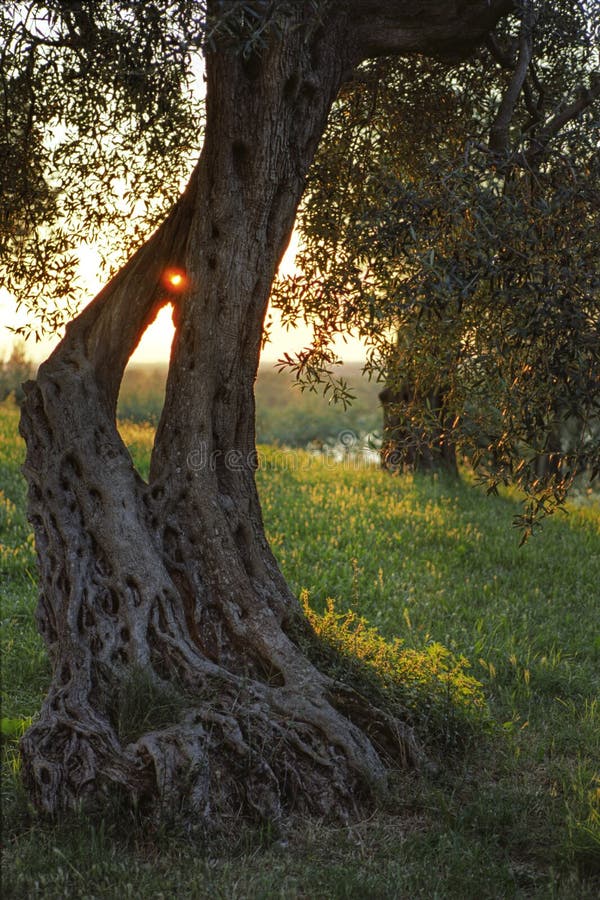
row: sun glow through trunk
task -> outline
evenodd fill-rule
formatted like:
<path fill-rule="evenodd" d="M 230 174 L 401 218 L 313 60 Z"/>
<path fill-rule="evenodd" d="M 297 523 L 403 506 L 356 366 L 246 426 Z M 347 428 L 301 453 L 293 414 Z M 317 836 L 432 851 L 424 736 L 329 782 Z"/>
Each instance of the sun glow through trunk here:
<path fill-rule="evenodd" d="M 187 287 L 188 281 L 186 274 L 183 270 L 176 268 L 169 268 L 163 273 L 162 280 L 163 284 L 172 292 L 181 292 Z"/>

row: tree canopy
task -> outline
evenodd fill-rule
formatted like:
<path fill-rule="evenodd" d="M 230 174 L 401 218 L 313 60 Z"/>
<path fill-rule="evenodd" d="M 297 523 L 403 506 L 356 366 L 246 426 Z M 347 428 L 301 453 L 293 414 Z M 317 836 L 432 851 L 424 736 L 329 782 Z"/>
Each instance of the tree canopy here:
<path fill-rule="evenodd" d="M 203 4 L 159 0 L 155 2 L 66 2 L 51 0 L 44 2 L 9 2 L 0 9 L 1 75 L 0 96 L 3 124 L 0 148 L 0 281 L 30 313 L 24 332 L 54 330 L 74 315 L 77 304 L 77 248 L 82 241 L 95 244 L 104 257 L 106 272 L 114 271 L 162 219 L 175 200 L 199 150 L 202 129 L 198 93 L 192 90 L 193 65 L 206 34 L 206 10 Z"/>
<path fill-rule="evenodd" d="M 0 287 L 9 290 L 29 313 L 28 323 L 19 330 L 25 335 L 55 330 L 75 315 L 78 300 L 77 249 L 82 241 L 94 244 L 102 254 L 104 274 L 113 274 L 165 216 L 189 175 L 202 142 L 201 93 L 194 84 L 201 75 L 201 57 L 206 47 L 228 43 L 247 59 L 266 48 L 270 33 L 279 31 L 294 0 L 231 0 L 210 3 L 205 0 L 136 0 L 116 3 L 104 0 L 11 0 L 0 9 L 0 95 L 3 123 L 0 145 Z M 376 56 L 398 41 L 390 4 L 355 3 L 357 29 L 371 17 L 373 52 Z M 318 20 L 329 5 L 325 0 L 309 0 L 305 8 Z M 428 39 L 433 49 L 444 44 L 444 26 L 437 23 Z M 456 53 L 465 52 L 473 39 L 466 27 L 461 41 L 455 33 Z M 512 4 L 495 0 L 484 17 L 492 23 L 499 10 Z M 409 29 L 416 27 L 411 17 L 400 42 L 419 44 Z M 464 12 L 466 25 L 480 12 Z"/>
<path fill-rule="evenodd" d="M 431 414 L 424 402 L 443 381 L 448 427 L 492 489 L 501 481 L 515 481 L 533 496 L 523 521 L 529 528 L 536 514 L 563 500 L 576 470 L 597 470 L 600 361 L 600 273 L 597 254 L 600 204 L 599 125 L 598 6 L 524 4 L 521 17 L 506 23 L 479 52 L 477 63 L 449 68 L 425 59 L 371 62 L 365 65 L 337 102 L 311 172 L 299 220 L 302 247 L 296 261 L 300 272 L 276 283 L 275 298 L 291 321 L 302 315 L 314 325 L 314 346 L 288 362 L 302 381 L 319 380 L 332 361 L 331 337 L 352 326 L 371 346 L 367 368 L 392 384 L 414 384 L 412 405 L 405 396 L 405 417 L 418 429 Z M 560 464 L 541 474 L 538 464 L 563 421 L 571 422 L 569 441 L 551 447 Z"/>

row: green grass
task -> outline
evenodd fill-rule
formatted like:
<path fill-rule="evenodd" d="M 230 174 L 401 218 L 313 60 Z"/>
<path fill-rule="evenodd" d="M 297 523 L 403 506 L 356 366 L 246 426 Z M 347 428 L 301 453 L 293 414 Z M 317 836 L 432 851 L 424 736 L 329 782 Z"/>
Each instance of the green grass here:
<path fill-rule="evenodd" d="M 203 844 L 184 834 L 137 828 L 124 812 L 96 821 L 75 816 L 59 826 L 37 820 L 18 787 L 15 737 L 38 709 L 50 674 L 45 653 L 35 628 L 35 555 L 24 513 L 24 488 L 19 469 L 24 448 L 16 438 L 16 412 L 7 406 L 0 412 L 0 576 L 2 587 L 2 670 L 4 858 L 3 895 L 7 897 L 298 898 L 492 898 L 517 897 L 596 898 L 600 890 L 600 509 L 592 504 L 546 522 L 543 532 L 520 549 L 511 521 L 519 506 L 511 497 L 489 498 L 471 486 L 417 477 L 392 478 L 374 468 L 328 464 L 307 454 L 264 449 L 259 479 L 267 529 L 285 574 L 297 591 L 307 591 L 316 615 L 333 616 L 351 634 L 362 616 L 406 656 L 412 650 L 432 654 L 436 643 L 471 662 L 467 674 L 481 681 L 493 724 L 476 729 L 464 750 L 428 774 L 401 778 L 379 810 L 363 822 L 344 827 L 310 822 L 296 828 L 284 842 L 242 827 L 224 841 Z M 142 469 L 147 463 L 152 432 L 136 425 L 135 431 L 122 429 Z"/>

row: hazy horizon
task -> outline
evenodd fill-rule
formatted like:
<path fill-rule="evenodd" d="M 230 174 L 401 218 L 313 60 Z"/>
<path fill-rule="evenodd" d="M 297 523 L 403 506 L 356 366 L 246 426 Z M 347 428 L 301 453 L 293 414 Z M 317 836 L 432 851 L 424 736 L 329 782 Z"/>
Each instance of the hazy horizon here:
<path fill-rule="evenodd" d="M 171 316 L 171 308 L 169 304 L 161 309 L 153 323 L 148 327 L 130 360 L 130 364 L 141 363 L 168 363 L 174 331 Z M 277 310 L 269 308 L 267 316 L 271 338 L 262 351 L 261 362 L 274 364 L 286 353 L 292 355 L 310 345 L 312 331 L 306 324 L 289 330 L 281 324 L 281 316 Z M 15 297 L 6 291 L 0 291 L 0 360 L 8 357 L 16 337 L 10 330 L 26 324 L 27 316 L 23 310 L 18 311 Z M 82 285 L 82 294 L 86 297 L 81 309 L 93 299 L 105 283 L 99 272 L 99 255 L 93 247 L 82 245 L 78 248 L 79 260 L 78 274 Z M 349 334 L 346 338 L 339 336 L 332 346 L 344 362 L 365 362 L 366 350 L 362 341 Z M 48 357 L 62 336 L 62 329 L 57 334 L 37 342 L 32 338 L 26 342 L 26 349 L 32 361 L 39 363 Z M 279 269 L 281 274 L 292 274 L 295 270 L 294 260 L 298 244 L 298 239 L 295 231 Z"/>

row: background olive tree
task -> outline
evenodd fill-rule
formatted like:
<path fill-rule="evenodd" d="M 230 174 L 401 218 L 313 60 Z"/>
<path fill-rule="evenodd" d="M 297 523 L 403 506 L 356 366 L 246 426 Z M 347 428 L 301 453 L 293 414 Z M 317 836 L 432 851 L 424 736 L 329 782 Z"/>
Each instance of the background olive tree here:
<path fill-rule="evenodd" d="M 314 325 L 314 345 L 288 363 L 301 381 L 331 380 L 331 337 L 352 326 L 370 347 L 367 369 L 385 381 L 385 464 L 453 471 L 455 444 L 494 490 L 498 482 L 515 481 L 532 496 L 523 521 L 528 529 L 536 515 L 563 500 L 576 472 L 597 467 L 599 273 L 597 252 L 600 193 L 598 154 L 600 82 L 597 39 L 600 15 L 596 4 L 526 4 L 519 19 L 507 22 L 478 54 L 477 66 L 446 67 L 426 59 L 366 63 L 338 100 L 311 171 L 299 221 L 301 248 L 296 261 L 301 272 L 277 283 L 274 297 L 290 321 L 302 316 Z"/>

